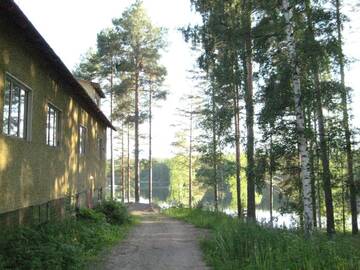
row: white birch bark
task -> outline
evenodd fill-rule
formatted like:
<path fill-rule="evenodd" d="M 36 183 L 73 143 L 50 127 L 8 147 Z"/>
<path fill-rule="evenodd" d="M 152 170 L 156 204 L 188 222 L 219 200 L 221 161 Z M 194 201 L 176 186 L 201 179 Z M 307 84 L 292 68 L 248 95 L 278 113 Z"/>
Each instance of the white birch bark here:
<path fill-rule="evenodd" d="M 304 229 L 306 234 L 310 234 L 313 229 L 313 225 L 312 208 L 313 208 L 311 196 L 311 182 L 309 160 L 309 155 L 304 130 L 305 129 L 304 118 L 301 100 L 301 94 L 300 71 L 297 60 L 295 39 L 294 37 L 293 12 L 288 0 L 282 0 L 282 7 L 286 23 L 287 45 L 292 74 L 292 86 L 294 94 L 294 98 L 296 117 L 297 133 L 301 167 L 301 177 L 303 193 L 303 201 Z"/>

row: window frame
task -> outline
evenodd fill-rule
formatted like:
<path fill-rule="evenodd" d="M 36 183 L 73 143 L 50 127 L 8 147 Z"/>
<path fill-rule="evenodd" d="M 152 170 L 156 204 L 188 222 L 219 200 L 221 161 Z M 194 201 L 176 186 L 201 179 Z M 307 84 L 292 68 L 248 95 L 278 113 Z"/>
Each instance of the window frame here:
<path fill-rule="evenodd" d="M 5 72 L 4 81 L 4 90 L 3 99 L 4 101 L 2 111 L 2 134 L 8 137 L 25 141 L 31 141 L 31 132 L 32 124 L 31 126 L 32 118 L 32 88 L 20 80 L 9 72 Z M 10 132 L 11 127 L 10 125 L 11 113 L 11 109 L 14 85 L 19 88 L 19 107 L 17 112 L 18 116 L 17 125 L 17 134 L 15 135 Z M 10 88 L 8 102 L 9 110 L 8 115 L 8 119 L 5 121 L 4 117 L 5 115 L 6 88 L 8 83 L 10 83 Z M 23 112 L 21 110 L 21 102 L 22 90 L 24 93 L 24 99 Z M 20 136 L 20 129 L 22 120 L 23 122 L 22 127 L 24 135 Z M 6 125 L 7 127 L 7 132 L 4 131 Z M 24 119 L 20 120 L 22 115 Z"/>
<path fill-rule="evenodd" d="M 47 102 L 46 121 L 46 127 L 45 142 L 47 146 L 54 148 L 58 148 L 61 146 L 62 124 L 62 110 L 51 102 L 49 101 Z M 50 129 L 48 125 L 49 117 L 50 119 L 49 111 L 51 108 L 54 112 L 56 116 L 56 126 L 55 133 L 53 133 L 53 142 L 54 140 L 54 134 L 56 134 L 56 144 L 54 145 L 49 144 L 50 137 L 49 132 L 50 134 Z"/>
<path fill-rule="evenodd" d="M 97 140 L 98 154 L 98 158 L 99 160 L 103 160 L 103 156 L 104 156 L 103 152 L 104 146 L 104 141 L 102 137 L 100 136 L 98 136 Z"/>
<path fill-rule="evenodd" d="M 78 150 L 79 156 L 85 156 L 87 152 L 86 146 L 87 144 L 87 127 L 85 125 L 79 124 L 78 135 L 79 133 L 78 146 Z M 85 132 L 85 134 L 83 139 L 82 141 L 81 135 L 82 137 L 82 128 Z M 82 146 L 83 143 L 83 148 Z M 82 151 L 80 150 L 83 149 Z"/>

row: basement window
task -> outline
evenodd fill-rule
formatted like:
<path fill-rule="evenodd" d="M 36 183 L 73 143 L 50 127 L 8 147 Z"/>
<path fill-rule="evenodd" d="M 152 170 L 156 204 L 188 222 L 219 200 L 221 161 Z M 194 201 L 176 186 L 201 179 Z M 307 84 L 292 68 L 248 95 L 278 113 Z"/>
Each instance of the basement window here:
<path fill-rule="evenodd" d="M 3 118 L 3 133 L 10 136 L 26 139 L 28 130 L 29 102 L 29 98 L 30 90 L 11 76 L 7 75 L 5 82 Z"/>
<path fill-rule="evenodd" d="M 87 130 L 85 126 L 80 125 L 79 130 L 79 154 L 81 155 L 85 155 L 86 151 L 86 142 Z"/>
<path fill-rule="evenodd" d="M 47 118 L 46 139 L 46 144 L 53 147 L 56 147 L 60 145 L 60 112 L 57 108 L 50 104 L 48 104 L 47 107 Z"/>

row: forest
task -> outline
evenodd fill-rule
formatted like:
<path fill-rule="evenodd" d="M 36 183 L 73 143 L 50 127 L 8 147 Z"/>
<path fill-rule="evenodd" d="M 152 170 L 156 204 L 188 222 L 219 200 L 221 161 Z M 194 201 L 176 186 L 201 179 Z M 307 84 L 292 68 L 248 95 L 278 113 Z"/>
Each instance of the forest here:
<path fill-rule="evenodd" d="M 351 22 L 342 11 L 344 3 L 339 0 L 284 0 L 280 1 L 242 0 L 191 0 L 191 6 L 201 17 L 201 24 L 183 26 L 180 30 L 184 39 L 198 55 L 193 70 L 188 71 L 194 86 L 190 94 L 184 95 L 179 104 L 178 112 L 182 120 L 174 125 L 175 139 L 172 145 L 174 156 L 161 160 L 152 158 L 152 109 L 165 101 L 169 92 L 164 85 L 167 71 L 161 63 L 161 54 L 166 48 L 166 29 L 153 25 L 140 0 L 132 5 L 117 19 L 113 19 L 112 26 L 98 33 L 96 47 L 85 54 L 73 73 L 80 78 L 100 81 L 106 90 L 110 100 L 111 119 L 119 129 L 110 136 L 109 176 L 113 195 L 127 202 L 133 197 L 137 203 L 141 198 L 190 208 L 203 207 L 217 211 L 228 211 L 242 219 L 255 221 L 258 209 L 268 209 L 269 215 L 268 224 L 273 225 L 274 212 L 281 214 L 290 213 L 295 215 L 297 226 L 307 234 L 322 228 L 330 235 L 340 232 L 358 234 L 358 217 L 360 177 L 360 150 L 358 146 L 358 131 L 352 124 L 352 89 L 347 86 L 346 69 L 351 60 L 344 54 L 343 28 Z M 148 158 L 142 158 L 140 152 L 147 147 Z M 146 121 L 148 130 L 142 130 Z"/>

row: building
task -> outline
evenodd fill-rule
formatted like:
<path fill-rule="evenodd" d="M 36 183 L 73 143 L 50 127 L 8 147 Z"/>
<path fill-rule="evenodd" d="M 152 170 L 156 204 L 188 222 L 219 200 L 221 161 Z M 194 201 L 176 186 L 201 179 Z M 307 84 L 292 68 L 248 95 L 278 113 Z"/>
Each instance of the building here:
<path fill-rule="evenodd" d="M 106 166 L 106 129 L 114 127 L 99 108 L 100 98 L 105 97 L 98 84 L 76 80 L 62 62 L 18 7 L 12 0 L 0 0 L 0 193 L 0 224 L 17 224 L 42 222 L 54 216 L 63 216 L 67 203 L 74 203 L 79 206 L 89 206 L 102 199 L 106 184 L 105 170 Z"/>

